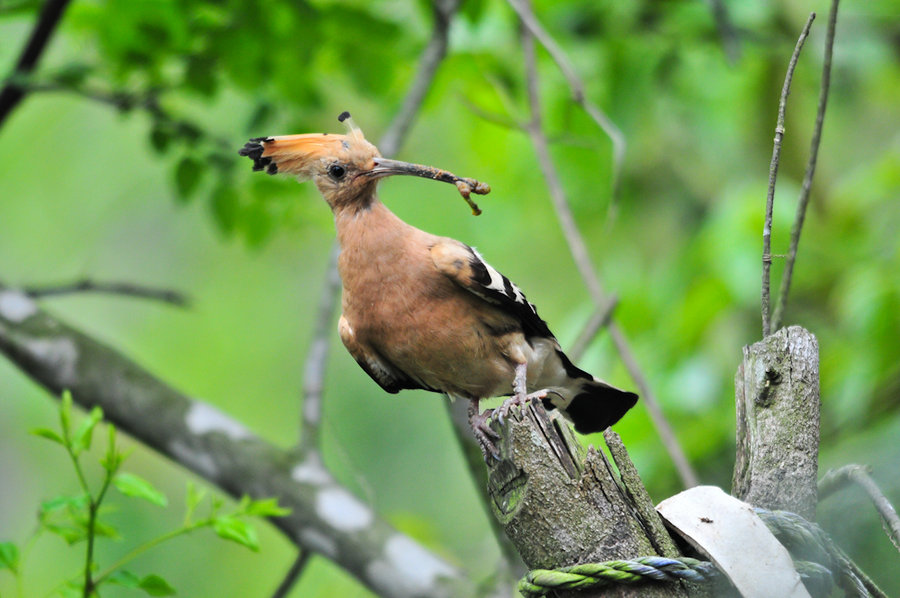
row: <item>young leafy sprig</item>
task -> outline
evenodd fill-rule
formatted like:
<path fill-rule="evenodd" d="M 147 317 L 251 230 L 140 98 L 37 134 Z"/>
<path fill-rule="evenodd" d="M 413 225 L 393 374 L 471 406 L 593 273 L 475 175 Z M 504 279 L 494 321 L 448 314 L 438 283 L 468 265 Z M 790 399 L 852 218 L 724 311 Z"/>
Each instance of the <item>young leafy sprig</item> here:
<path fill-rule="evenodd" d="M 32 432 L 63 447 L 71 461 L 80 489 L 79 494 L 58 496 L 40 503 L 37 530 L 21 552 L 13 542 L 0 542 L 0 570 L 9 570 L 15 578 L 18 597 L 23 597 L 22 556 L 40 534 L 46 532 L 60 537 L 71 546 L 85 542 L 84 564 L 79 574 L 63 581 L 53 592 L 54 596 L 90 598 L 100 596 L 99 589 L 106 583 L 138 589 L 151 596 L 175 595 L 175 589 L 159 574 L 136 575 L 124 567 L 143 553 L 165 542 L 203 528 L 210 528 L 220 537 L 240 544 L 257 552 L 259 548 L 256 532 L 247 519 L 251 517 L 275 517 L 287 515 L 290 511 L 280 507 L 275 499 L 254 500 L 244 496 L 233 509 L 226 509 L 224 499 L 214 496 L 206 500 L 207 492 L 188 483 L 185 515 L 181 526 L 136 547 L 109 566 L 102 568 L 95 558 L 95 544 L 99 537 L 120 538 L 119 530 L 99 517 L 108 507 L 103 503 L 108 497 L 108 490 L 113 487 L 124 496 L 143 499 L 161 507 L 167 506 L 168 498 L 146 480 L 134 474 L 120 471 L 127 456 L 116 447 L 116 428 L 109 423 L 106 452 L 99 460 L 103 480 L 93 486 L 88 482 L 82 461 L 83 454 L 91 448 L 94 430 L 103 419 L 102 408 L 96 407 L 75 427 L 73 423 L 71 393 L 65 391 L 59 407 L 60 431 L 42 427 Z M 206 515 L 197 516 L 202 508 Z"/>

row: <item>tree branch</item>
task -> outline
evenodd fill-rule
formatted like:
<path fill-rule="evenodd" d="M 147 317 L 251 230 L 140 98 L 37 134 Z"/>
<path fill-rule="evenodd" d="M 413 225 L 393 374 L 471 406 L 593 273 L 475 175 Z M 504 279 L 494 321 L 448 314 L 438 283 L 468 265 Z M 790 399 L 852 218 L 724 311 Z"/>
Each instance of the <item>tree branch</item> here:
<path fill-rule="evenodd" d="M 458 570 L 379 518 L 373 510 L 336 481 L 312 454 L 301 455 L 275 447 L 210 405 L 189 398 L 125 357 L 42 311 L 35 302 L 21 292 L 0 285 L 0 352 L 39 384 L 58 395 L 64 389 L 71 390 L 74 400 L 87 409 L 100 405 L 107 419 L 142 443 L 191 470 L 233 496 L 276 497 L 281 505 L 292 509 L 291 515 L 270 520 L 293 542 L 304 549 L 314 551 L 334 561 L 379 595 L 401 598 L 428 596 L 471 596 L 474 591 Z"/>
<path fill-rule="evenodd" d="M 385 156 L 393 156 L 398 152 L 432 84 L 438 68 L 446 55 L 448 45 L 449 29 L 452 18 L 459 8 L 460 0 L 435 0 L 433 5 L 435 22 L 431 37 L 420 57 L 417 71 L 396 117 L 380 140 L 378 146 Z"/>
<path fill-rule="evenodd" d="M 288 571 L 282 581 L 276 589 L 271 598 L 287 598 L 291 589 L 299 579 L 308 564 L 311 553 L 301 549 L 298 555 Z"/>
<path fill-rule="evenodd" d="M 811 141 L 810 154 L 803 181 L 798 202 L 797 210 L 791 232 L 791 243 L 782 278 L 777 305 L 773 317 L 773 325 L 776 329 L 781 326 L 783 314 L 787 303 L 799 241 L 809 200 L 812 181 L 815 171 L 829 92 L 833 49 L 839 0 L 832 0 L 827 28 L 823 66 L 823 71 L 814 132 Z"/>
<path fill-rule="evenodd" d="M 519 14 L 523 24 L 522 44 L 525 58 L 530 119 L 526 127 L 535 150 L 541 171 L 547 183 L 553 205 L 574 260 L 594 303 L 605 308 L 608 301 L 583 238 L 578 229 L 557 171 L 549 153 L 547 140 L 542 128 L 538 78 L 531 34 L 540 41 L 541 37 L 533 32 L 543 30 L 537 22 L 529 7 L 518 0 L 509 0 Z M 698 479 L 685 455 L 634 357 L 626 338 L 612 318 L 607 326 L 611 338 L 633 380 L 638 387 L 643 401 L 666 449 L 673 461 L 684 485 L 688 487 L 697 485 Z"/>
<path fill-rule="evenodd" d="M 34 27 L 13 71 L 0 92 L 0 127 L 25 96 L 26 90 L 15 80 L 21 77 L 29 75 L 36 67 L 59 23 L 68 5 L 71 0 L 48 0 L 42 8 Z"/>
<path fill-rule="evenodd" d="M 613 294 L 605 304 L 597 307 L 583 328 L 579 335 L 569 348 L 568 354 L 573 361 L 578 361 L 583 355 L 590 344 L 599 332 L 607 327 L 612 319 L 615 309 L 618 304 L 618 297 Z"/>
<path fill-rule="evenodd" d="M 622 132 L 608 116 L 595 104 L 587 98 L 583 81 L 577 73 L 566 54 L 536 18 L 530 6 L 521 0 L 507 0 L 515 11 L 523 24 L 545 49 L 550 55 L 568 82 L 574 102 L 580 105 L 609 138 L 613 146 L 613 159 L 612 188 L 610 205 L 614 205 L 619 195 L 620 183 L 626 148 L 626 139 Z"/>
<path fill-rule="evenodd" d="M 829 470 L 818 483 L 818 492 L 820 501 L 853 483 L 858 484 L 868 494 L 881 518 L 884 529 L 895 548 L 900 552 L 900 519 L 893 506 L 869 474 L 872 470 L 866 466 L 854 464 L 850 464 L 835 470 Z"/>
<path fill-rule="evenodd" d="M 337 270 L 337 261 L 340 251 L 339 245 L 335 241 L 331 247 L 329 260 L 316 314 L 315 327 L 304 368 L 303 397 L 301 408 L 301 434 L 299 442 L 299 451 L 306 452 L 318 450 L 319 444 L 319 432 L 321 420 L 325 370 L 327 363 L 330 336 L 334 329 L 333 322 L 341 286 L 340 277 Z"/>
<path fill-rule="evenodd" d="M 87 292 L 93 292 L 141 298 L 159 301 L 180 307 L 189 307 L 190 302 L 186 295 L 178 291 L 122 282 L 99 282 L 88 279 L 78 281 L 63 285 L 38 287 L 32 286 L 23 288 L 24 292 L 32 298 L 45 298 Z"/>
<path fill-rule="evenodd" d="M 737 32 L 729 16 L 727 9 L 723 0 L 706 0 L 710 6 L 726 56 L 731 64 L 735 64 L 740 58 L 741 52 Z"/>
<path fill-rule="evenodd" d="M 781 146 L 785 130 L 784 126 L 786 103 L 789 94 L 794 71 L 802 48 L 816 15 L 813 11 L 809 17 L 800 35 L 789 63 L 780 98 L 779 103 L 772 158 L 770 165 L 763 235 L 761 308 L 762 316 L 762 334 L 764 338 L 771 333 L 770 310 L 770 271 L 772 259 L 771 250 L 771 239 L 772 219 L 775 188 L 780 159 Z"/>

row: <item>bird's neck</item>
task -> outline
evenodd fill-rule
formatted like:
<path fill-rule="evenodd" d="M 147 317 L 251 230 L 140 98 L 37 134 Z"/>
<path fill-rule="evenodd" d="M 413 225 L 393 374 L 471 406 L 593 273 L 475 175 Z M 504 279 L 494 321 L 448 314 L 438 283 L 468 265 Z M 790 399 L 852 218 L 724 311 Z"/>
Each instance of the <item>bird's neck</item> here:
<path fill-rule="evenodd" d="M 393 247 L 398 247 L 401 240 L 409 235 L 415 229 L 403 221 L 392 212 L 373 194 L 366 201 L 354 205 L 336 206 L 334 210 L 334 217 L 338 240 L 344 251 L 360 251 L 371 253 L 389 251 Z"/>

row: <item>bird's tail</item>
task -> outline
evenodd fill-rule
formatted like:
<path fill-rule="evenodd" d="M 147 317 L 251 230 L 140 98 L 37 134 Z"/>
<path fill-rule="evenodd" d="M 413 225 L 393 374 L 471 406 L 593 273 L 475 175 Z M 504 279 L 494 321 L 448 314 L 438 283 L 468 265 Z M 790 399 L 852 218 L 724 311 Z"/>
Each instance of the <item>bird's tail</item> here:
<path fill-rule="evenodd" d="M 619 421 L 627 411 L 636 404 L 638 397 L 635 393 L 619 389 L 597 379 L 589 380 L 579 380 L 580 386 L 571 401 L 562 411 L 572 422 L 576 430 L 582 434 L 587 434 L 602 431 Z"/>
<path fill-rule="evenodd" d="M 584 434 L 588 434 L 602 431 L 619 421 L 636 403 L 638 399 L 637 394 L 614 387 L 575 366 L 561 350 L 555 351 L 566 373 L 567 381 L 563 392 L 558 396 L 552 393 L 544 401 L 545 407 L 550 409 L 558 407 L 564 416 L 572 422 L 577 432 Z"/>

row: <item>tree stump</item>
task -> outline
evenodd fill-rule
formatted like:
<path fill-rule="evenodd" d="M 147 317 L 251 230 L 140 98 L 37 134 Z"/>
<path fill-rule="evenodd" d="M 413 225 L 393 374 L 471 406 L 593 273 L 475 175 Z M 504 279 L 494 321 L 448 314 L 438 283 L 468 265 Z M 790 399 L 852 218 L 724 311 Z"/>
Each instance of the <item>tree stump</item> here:
<path fill-rule="evenodd" d="M 618 436 L 610 430 L 605 435 L 613 457 L 612 463 L 603 452 L 592 447 L 585 453 L 567 424 L 549 416 L 539 401 L 510 416 L 505 425 L 495 427 L 502 437 L 499 443 L 501 458 L 490 467 L 488 489 L 494 514 L 529 568 L 555 568 L 573 564 L 652 555 L 675 557 L 680 555 L 647 494 Z M 632 586 L 622 585 L 595 590 L 572 592 L 558 592 L 553 595 L 587 597 L 666 597 L 699 595 L 680 583 L 645 583 Z"/>
<path fill-rule="evenodd" d="M 762 508 L 792 511 L 811 521 L 816 517 L 819 435 L 819 371 L 818 342 L 813 334 L 798 325 L 781 329 L 762 340 L 743 349 L 744 360 L 737 370 L 735 382 L 736 395 L 737 447 L 732 494 L 749 503 Z"/>

